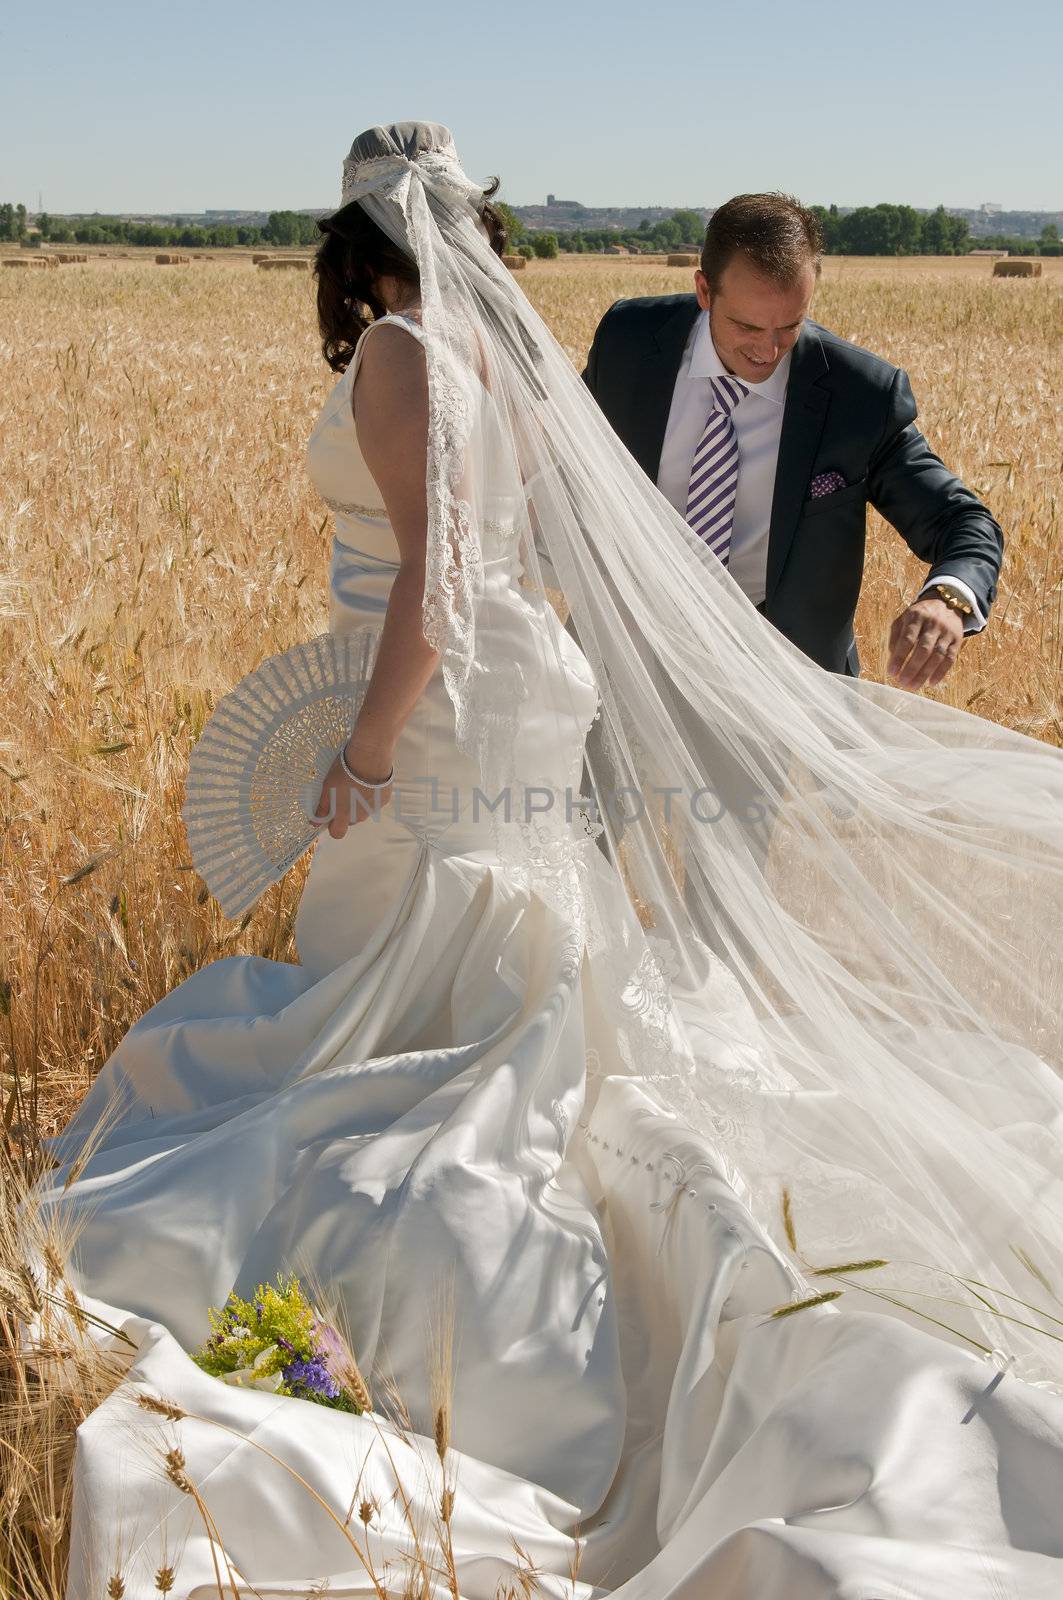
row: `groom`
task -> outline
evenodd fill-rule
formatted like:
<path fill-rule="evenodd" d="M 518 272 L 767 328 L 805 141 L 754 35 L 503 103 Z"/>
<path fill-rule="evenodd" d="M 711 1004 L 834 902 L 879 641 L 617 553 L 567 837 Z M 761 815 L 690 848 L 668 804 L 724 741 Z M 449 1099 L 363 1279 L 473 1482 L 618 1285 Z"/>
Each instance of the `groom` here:
<path fill-rule="evenodd" d="M 872 503 L 930 570 L 924 585 L 890 628 L 888 673 L 912 690 L 940 683 L 955 661 L 965 635 L 983 629 L 996 589 L 1003 551 L 1003 532 L 987 508 L 937 457 L 915 425 L 916 406 L 906 373 L 806 318 L 820 270 L 822 237 L 816 216 L 788 195 L 741 194 L 715 211 L 708 226 L 693 294 L 619 300 L 597 327 L 583 377 L 611 424 L 648 475 L 727 566 L 741 588 L 775 626 L 823 668 L 856 676 L 860 670 L 852 627 L 863 575 L 866 507 Z"/>

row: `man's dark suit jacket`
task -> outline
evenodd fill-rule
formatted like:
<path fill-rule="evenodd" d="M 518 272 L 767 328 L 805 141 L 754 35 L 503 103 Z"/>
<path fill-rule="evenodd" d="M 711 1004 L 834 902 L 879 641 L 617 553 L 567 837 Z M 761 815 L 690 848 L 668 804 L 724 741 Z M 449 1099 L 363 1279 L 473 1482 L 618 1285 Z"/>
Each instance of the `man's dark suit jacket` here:
<path fill-rule="evenodd" d="M 950 574 L 969 585 L 987 616 L 996 588 L 1003 552 L 1003 532 L 986 507 L 935 455 L 914 423 L 917 410 L 906 372 L 807 320 L 792 351 L 770 523 L 765 611 L 768 620 L 820 665 L 837 672 L 859 673 L 853 626 L 864 566 L 866 506 L 870 501 L 930 569 L 929 578 Z M 679 364 L 699 307 L 694 294 L 620 300 L 607 312 L 596 332 L 583 377 L 615 431 L 655 483 Z M 821 498 L 809 498 L 810 481 L 828 471 L 842 474 L 848 486 Z"/>

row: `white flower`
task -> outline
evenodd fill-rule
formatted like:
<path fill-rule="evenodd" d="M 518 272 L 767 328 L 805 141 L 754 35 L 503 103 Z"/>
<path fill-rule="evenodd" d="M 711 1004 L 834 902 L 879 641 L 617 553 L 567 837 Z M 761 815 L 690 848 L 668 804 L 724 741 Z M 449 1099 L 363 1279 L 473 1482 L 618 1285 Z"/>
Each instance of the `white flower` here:
<path fill-rule="evenodd" d="M 255 1388 L 272 1392 L 278 1391 L 283 1383 L 283 1373 L 279 1371 L 265 1376 L 261 1369 L 277 1351 L 278 1347 L 275 1343 L 266 1347 L 258 1354 L 250 1365 L 221 1375 L 222 1381 L 228 1384 Z"/>
<path fill-rule="evenodd" d="M 222 1352 L 236 1344 L 253 1337 L 250 1330 L 242 1325 L 227 1331 L 218 1344 L 217 1351 Z"/>

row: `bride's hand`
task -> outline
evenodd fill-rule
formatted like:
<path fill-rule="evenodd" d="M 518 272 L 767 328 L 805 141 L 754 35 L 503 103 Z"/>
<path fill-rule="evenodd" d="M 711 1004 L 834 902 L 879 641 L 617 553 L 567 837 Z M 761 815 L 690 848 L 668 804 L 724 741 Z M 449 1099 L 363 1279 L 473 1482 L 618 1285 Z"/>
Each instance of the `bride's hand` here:
<path fill-rule="evenodd" d="M 327 827 L 332 838 L 341 839 L 348 829 L 372 817 L 390 798 L 393 786 L 390 782 L 381 788 L 369 788 L 353 781 L 346 775 L 338 754 L 326 774 L 319 797 L 310 819 L 317 827 Z M 390 759 L 356 753 L 345 747 L 344 753 L 349 766 L 368 782 L 375 783 L 387 776 L 392 767 Z"/>

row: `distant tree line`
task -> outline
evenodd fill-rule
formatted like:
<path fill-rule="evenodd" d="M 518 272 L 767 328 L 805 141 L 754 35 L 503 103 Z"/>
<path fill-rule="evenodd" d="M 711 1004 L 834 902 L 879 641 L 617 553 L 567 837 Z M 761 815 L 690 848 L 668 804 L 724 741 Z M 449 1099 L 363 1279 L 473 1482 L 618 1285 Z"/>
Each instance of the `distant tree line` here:
<path fill-rule="evenodd" d="M 1048 224 L 1042 230 L 1038 240 L 1001 234 L 980 237 L 972 242 L 972 247 L 1007 251 L 1010 255 L 1029 256 L 1063 256 L 1063 245 L 1057 224 Z"/>
<path fill-rule="evenodd" d="M 826 253 L 841 255 L 961 255 L 976 249 L 1001 249 L 1017 255 L 1057 255 L 1062 252 L 1056 224 L 1045 225 L 1039 239 L 1004 236 L 970 236 L 968 219 L 951 214 L 942 206 L 924 214 L 906 205 L 880 204 L 873 207 L 861 207 L 840 216 L 837 207 L 813 207 L 823 227 Z"/>
<path fill-rule="evenodd" d="M 162 247 L 167 246 L 217 248 L 264 245 L 298 247 L 316 243 L 321 237 L 314 218 L 294 211 L 271 212 L 265 225 L 225 225 L 205 226 L 187 223 L 139 222 L 104 216 L 53 218 L 43 212 L 35 219 L 40 239 L 50 243 Z M 27 213 L 24 205 L 0 204 L 0 240 L 20 243 L 28 236 Z"/>
<path fill-rule="evenodd" d="M 658 253 L 675 251 L 685 244 L 698 248 L 706 230 L 704 218 L 696 211 L 683 209 L 675 211 L 671 217 L 654 222 L 644 219 L 634 231 L 621 231 L 614 228 L 567 230 L 559 233 L 527 229 L 521 220 L 509 207 L 502 205 L 501 210 L 507 222 L 510 249 L 528 256 L 555 257 L 560 253 L 601 253 L 607 246 L 624 245 L 634 253 Z"/>
<path fill-rule="evenodd" d="M 867 256 L 962 255 L 976 248 L 1007 250 L 1011 255 L 1063 255 L 1058 226 L 1048 223 L 1037 240 L 1000 235 L 971 237 L 967 219 L 950 214 L 942 205 L 925 214 L 908 205 L 881 204 L 840 213 L 837 206 L 812 207 L 822 224 L 826 254 Z M 314 218 L 298 211 L 272 211 L 264 225 L 204 225 L 186 223 L 140 222 L 105 216 L 53 218 L 42 212 L 35 221 L 40 240 L 58 244 L 123 245 L 147 247 L 223 248 L 269 245 L 291 248 L 314 244 L 321 238 Z M 633 253 L 668 253 L 687 247 L 699 250 L 706 226 L 700 213 L 683 208 L 654 223 L 645 218 L 635 230 L 598 229 L 557 232 L 527 229 L 510 207 L 499 205 L 508 227 L 510 250 L 528 257 L 555 258 L 561 253 L 600 253 L 610 246 L 622 245 Z M 21 243 L 30 236 L 25 204 L 0 203 L 0 241 Z"/>
<path fill-rule="evenodd" d="M 971 236 L 968 219 L 948 213 L 943 205 L 925 214 L 908 205 L 883 204 L 858 208 L 842 215 L 836 206 L 813 206 L 823 230 L 825 254 L 842 256 L 961 255 L 978 248 L 1006 250 L 1015 255 L 1063 255 L 1058 229 L 1054 223 L 1045 226 L 1039 239 Z M 555 256 L 559 253 L 601 253 L 607 246 L 620 244 L 634 253 L 657 253 L 681 250 L 684 246 L 700 249 L 706 227 L 699 213 L 680 209 L 669 218 L 652 223 L 645 219 L 634 232 L 611 229 L 549 233 L 527 230 L 511 211 L 510 246 L 527 255 Z"/>
<path fill-rule="evenodd" d="M 0 238 L 9 241 L 19 241 L 27 235 L 27 216 L 26 207 L 22 204 L 15 205 L 5 203 L 0 205 Z"/>
<path fill-rule="evenodd" d="M 825 254 L 886 256 L 926 254 L 937 255 L 965 254 L 972 247 L 967 219 L 948 214 L 942 205 L 924 215 L 911 206 L 884 203 L 871 207 L 859 207 L 842 216 L 836 206 L 813 208 L 823 229 Z"/>

